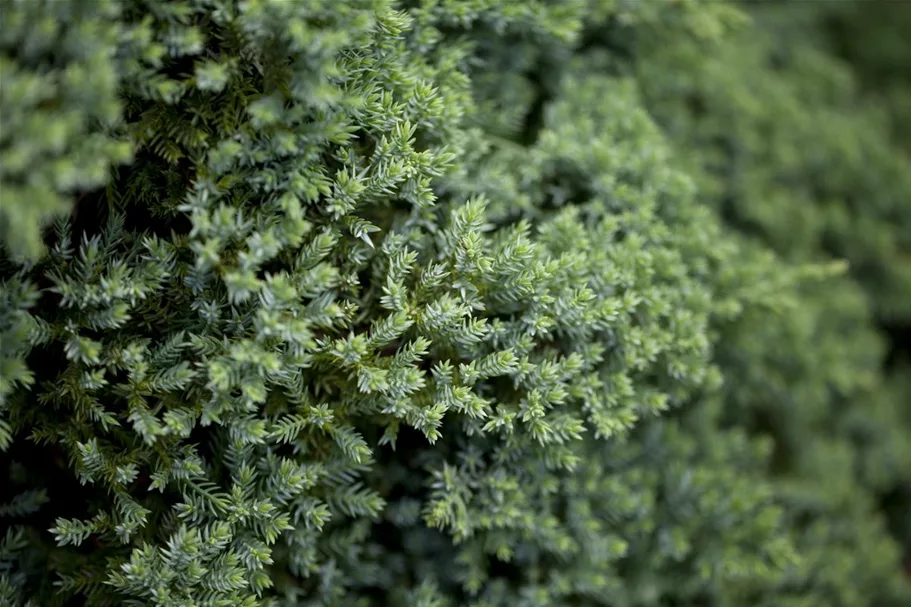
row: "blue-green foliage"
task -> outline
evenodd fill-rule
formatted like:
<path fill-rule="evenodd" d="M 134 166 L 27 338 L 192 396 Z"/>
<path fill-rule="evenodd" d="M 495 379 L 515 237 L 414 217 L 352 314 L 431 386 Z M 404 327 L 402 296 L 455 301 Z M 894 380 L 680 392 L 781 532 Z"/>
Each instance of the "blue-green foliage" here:
<path fill-rule="evenodd" d="M 111 166 L 129 159 L 131 146 L 122 137 L 109 135 L 106 131 L 117 127 L 121 114 L 118 100 L 120 72 L 116 67 L 127 58 L 118 56 L 118 41 L 124 30 L 118 24 L 118 3 L 108 0 L 85 2 L 59 2 L 55 0 L 21 1 L 9 0 L 0 5 L 0 77 L 3 81 L 0 96 L 3 112 L 3 128 L 0 137 L 0 185 L 3 199 L 0 209 L 0 237 L 15 256 L 35 256 L 39 251 L 40 228 L 54 216 L 69 209 L 72 196 L 102 186 L 108 178 Z"/>
<path fill-rule="evenodd" d="M 661 95 L 693 78 L 718 93 L 705 128 L 751 139 L 754 107 L 724 57 L 752 57 L 762 31 L 727 32 L 743 16 L 727 4 L 496 0 L 351 1 L 205 0 L 15 1 L 2 2 L 2 238 L 7 251 L 0 294 L 0 445 L 5 476 L 0 496 L 0 604 L 106 606 L 476 605 L 899 605 L 911 595 L 874 499 L 909 476 L 906 422 L 898 405 L 903 385 L 880 379 L 882 345 L 870 325 L 869 293 L 892 303 L 904 283 L 887 272 L 863 290 L 842 272 L 841 255 L 891 271 L 899 234 L 879 248 L 863 230 L 841 232 L 834 252 L 806 229 L 787 247 L 770 225 L 742 234 L 724 223 L 713 149 L 676 122 L 684 112 Z M 897 156 L 879 131 L 856 118 L 839 137 L 862 139 L 888 181 L 871 225 L 902 195 Z M 768 162 L 797 135 L 784 125 L 775 151 L 756 150 L 738 207 L 753 209 L 773 170 Z M 804 116 L 820 91 L 794 97 L 783 76 L 767 75 L 774 99 Z M 802 183 L 851 177 L 815 172 L 802 155 L 788 164 Z M 819 215 L 824 196 L 815 191 L 786 203 Z M 652 45 L 663 33 L 682 54 L 674 59 Z M 822 161 L 844 149 L 821 133 Z M 850 183 L 830 186 L 840 196 L 867 191 Z"/>

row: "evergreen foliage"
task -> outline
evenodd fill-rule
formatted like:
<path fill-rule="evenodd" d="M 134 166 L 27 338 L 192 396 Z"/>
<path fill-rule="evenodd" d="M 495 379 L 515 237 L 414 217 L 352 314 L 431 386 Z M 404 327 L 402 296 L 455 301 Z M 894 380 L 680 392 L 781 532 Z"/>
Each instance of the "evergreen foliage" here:
<path fill-rule="evenodd" d="M 911 177 L 901 115 L 863 80 L 885 60 L 841 45 L 829 9 L 793 9 L 815 34 L 799 38 L 784 6 L 751 7 L 716 1 L 538 0 L 0 0 L 0 479 L 0 605 L 161 607 L 681 605 L 892 606 L 911 604 L 911 588 L 900 567 L 911 481 L 911 390 L 895 348 L 881 329 L 911 324 Z"/>

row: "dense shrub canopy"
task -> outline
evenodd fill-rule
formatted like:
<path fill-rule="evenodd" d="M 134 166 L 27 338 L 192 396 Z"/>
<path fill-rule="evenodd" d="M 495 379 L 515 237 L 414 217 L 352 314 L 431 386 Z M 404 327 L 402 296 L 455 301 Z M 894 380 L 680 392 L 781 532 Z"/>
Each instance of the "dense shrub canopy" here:
<path fill-rule="evenodd" d="M 911 176 L 897 90 L 874 91 L 864 78 L 887 60 L 846 45 L 841 11 L 793 9 L 814 35 L 797 36 L 783 6 L 743 7 L 719 1 L 322 0 L 1 0 L 0 5 L 0 237 L 4 246 L 0 281 L 0 604 L 175 607 L 340 605 L 883 606 L 911 604 L 900 552 L 911 536 L 901 517 L 911 503 L 911 388 L 888 330 L 911 325 Z"/>

